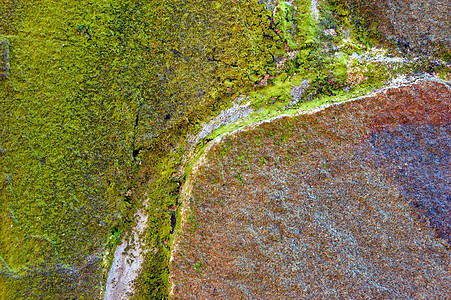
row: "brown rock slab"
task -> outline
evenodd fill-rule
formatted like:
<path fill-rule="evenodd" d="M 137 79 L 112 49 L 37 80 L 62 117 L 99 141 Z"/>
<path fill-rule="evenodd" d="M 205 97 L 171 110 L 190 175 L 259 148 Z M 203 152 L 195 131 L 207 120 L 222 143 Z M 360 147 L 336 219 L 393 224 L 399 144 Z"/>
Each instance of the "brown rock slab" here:
<path fill-rule="evenodd" d="M 180 229 L 174 243 L 171 261 L 171 299 L 333 299 L 337 298 L 356 299 L 405 298 L 444 299 L 451 293 L 449 268 L 450 208 L 451 88 L 444 82 L 422 81 L 415 84 L 392 88 L 352 101 L 327 107 L 316 112 L 281 118 L 251 126 L 224 136 L 213 143 L 197 166 L 187 184 Z"/>

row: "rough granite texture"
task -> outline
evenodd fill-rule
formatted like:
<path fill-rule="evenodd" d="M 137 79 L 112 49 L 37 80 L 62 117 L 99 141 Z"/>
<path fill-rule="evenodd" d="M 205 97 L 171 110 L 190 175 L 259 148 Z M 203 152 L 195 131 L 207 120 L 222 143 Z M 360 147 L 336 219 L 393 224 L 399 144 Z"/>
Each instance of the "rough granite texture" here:
<path fill-rule="evenodd" d="M 423 81 L 412 85 L 390 88 L 357 100 L 327 107 L 319 112 L 275 119 L 223 136 L 210 147 L 187 183 L 181 228 L 174 244 L 171 263 L 171 299 L 330 299 L 334 298 L 361 299 L 391 298 L 444 299 L 450 294 L 449 256 L 450 170 L 449 158 L 451 143 L 451 88 L 447 84 L 431 81 Z"/>

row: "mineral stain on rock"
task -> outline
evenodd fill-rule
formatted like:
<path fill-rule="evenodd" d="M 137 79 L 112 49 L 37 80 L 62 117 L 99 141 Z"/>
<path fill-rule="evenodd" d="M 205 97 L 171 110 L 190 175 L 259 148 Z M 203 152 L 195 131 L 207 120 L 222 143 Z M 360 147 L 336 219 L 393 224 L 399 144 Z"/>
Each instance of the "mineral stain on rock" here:
<path fill-rule="evenodd" d="M 450 226 L 451 206 L 451 166 L 450 162 L 451 134 L 451 123 L 439 125 L 417 125 L 407 124 L 398 126 L 388 127 L 374 133 L 370 139 L 376 164 L 388 172 L 387 176 L 391 177 L 400 188 L 401 194 L 408 200 L 411 207 L 421 221 L 426 221 L 435 231 L 437 236 L 447 240 L 451 245 L 451 230 Z"/>
<path fill-rule="evenodd" d="M 315 113 L 280 118 L 248 127 L 217 139 L 202 158 L 185 187 L 186 193 L 180 231 L 174 243 L 171 264 L 171 295 L 173 299 L 253 299 L 400 298 L 445 298 L 449 294 L 448 251 L 447 233 L 449 229 L 449 131 L 451 112 L 451 89 L 447 84 L 431 81 L 422 81 L 417 83 L 388 89 L 353 101 L 327 107 Z M 421 213 L 414 203 L 421 207 Z"/>

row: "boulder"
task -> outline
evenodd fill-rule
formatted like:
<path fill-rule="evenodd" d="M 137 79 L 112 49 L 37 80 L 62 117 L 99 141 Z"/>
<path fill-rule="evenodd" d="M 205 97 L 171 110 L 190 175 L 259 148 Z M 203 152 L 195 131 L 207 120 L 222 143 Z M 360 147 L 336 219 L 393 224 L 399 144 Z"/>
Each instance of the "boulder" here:
<path fill-rule="evenodd" d="M 283 117 L 250 126 L 217 139 L 199 162 L 186 186 L 181 228 L 173 246 L 171 267 L 172 299 L 245 299 L 408 298 L 440 299 L 450 294 L 448 270 L 450 233 L 449 160 L 451 141 L 451 88 L 447 84 L 434 81 L 424 81 L 388 89 L 340 104 L 326 106 L 316 112 Z"/>

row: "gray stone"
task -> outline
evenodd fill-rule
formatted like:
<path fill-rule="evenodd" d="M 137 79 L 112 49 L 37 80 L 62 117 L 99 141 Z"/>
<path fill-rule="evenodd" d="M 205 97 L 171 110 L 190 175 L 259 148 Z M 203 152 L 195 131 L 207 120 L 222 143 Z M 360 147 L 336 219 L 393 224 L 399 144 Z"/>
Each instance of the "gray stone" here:
<path fill-rule="evenodd" d="M 371 26 L 375 27 L 383 39 L 397 44 L 400 50 L 417 54 L 431 55 L 445 52 L 449 53 L 451 44 L 451 24 L 450 20 L 451 8 L 451 2 L 438 0 L 427 0 L 423 1 L 413 0 L 372 0 L 368 1 L 352 0 L 347 0 L 348 5 L 357 13 L 360 11 L 364 13 Z"/>

